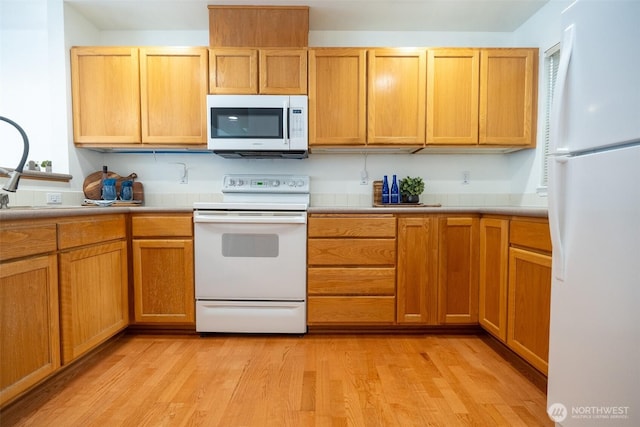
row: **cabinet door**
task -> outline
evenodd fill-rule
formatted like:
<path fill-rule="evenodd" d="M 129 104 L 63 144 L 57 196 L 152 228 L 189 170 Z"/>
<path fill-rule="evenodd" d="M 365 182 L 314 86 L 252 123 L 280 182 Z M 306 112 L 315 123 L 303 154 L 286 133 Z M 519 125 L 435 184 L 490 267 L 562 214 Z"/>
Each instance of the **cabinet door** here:
<path fill-rule="evenodd" d="M 537 49 L 483 49 L 481 53 L 480 86 L 480 107 L 479 144 L 535 146 L 537 107 Z"/>
<path fill-rule="evenodd" d="M 26 260 L 16 261 L 3 264 L 0 269 L 0 361 L 0 408 L 24 391 L 45 378 L 60 367 L 60 356 L 57 267 L 56 256 L 52 254 Z"/>
<path fill-rule="evenodd" d="M 427 133 L 426 140 L 427 144 L 449 144 L 474 145 L 478 143 L 478 110 L 479 88 L 480 53 L 478 49 L 435 49 L 428 50 L 427 71 L 427 119 L 426 125 Z"/>
<path fill-rule="evenodd" d="M 125 240 L 81 248 L 60 254 L 60 296 L 62 355 L 62 363 L 66 364 L 97 346 L 128 325 L 128 296 L 126 246 Z"/>
<path fill-rule="evenodd" d="M 368 51 L 368 140 L 369 144 L 400 144 L 422 146 L 425 141 L 426 72 L 426 49 L 376 49 Z"/>
<path fill-rule="evenodd" d="M 71 51 L 71 71 L 74 138 L 75 143 L 141 143 L 139 63 L 137 48 L 95 47 L 73 47 Z"/>
<path fill-rule="evenodd" d="M 261 49 L 259 52 L 259 92 L 262 94 L 281 94 L 300 95 L 307 94 L 307 50 L 303 49 Z"/>
<path fill-rule="evenodd" d="M 366 49 L 310 49 L 309 54 L 309 145 L 364 145 L 366 141 Z"/>
<path fill-rule="evenodd" d="M 134 310 L 136 323 L 185 323 L 190 324 L 195 322 L 194 311 L 194 285 L 193 240 L 186 239 L 137 240 L 132 242 L 133 260 L 134 290 Z"/>
<path fill-rule="evenodd" d="M 258 94 L 258 51 L 255 49 L 209 49 L 209 92 L 213 94 Z"/>
<path fill-rule="evenodd" d="M 207 49 L 194 47 L 186 48 L 178 47 L 168 48 L 140 48 L 142 143 L 193 145 L 206 145 L 206 120 L 207 68 Z"/>
<path fill-rule="evenodd" d="M 397 270 L 397 324 L 435 324 L 437 320 L 436 310 L 437 300 L 437 217 L 399 217 L 398 222 L 398 236 L 397 243 L 398 247 Z"/>
<path fill-rule="evenodd" d="M 507 300 L 507 290 L 509 235 L 509 219 L 483 218 L 480 221 L 480 242 L 479 321 L 482 327 L 506 344 Z"/>
<path fill-rule="evenodd" d="M 508 304 L 507 342 L 510 347 L 543 373 L 547 375 L 548 365 L 550 305 L 551 277 L 551 256 L 515 248 L 510 248 L 509 265 Z"/>
<path fill-rule="evenodd" d="M 438 304 L 439 322 L 447 324 L 472 323 L 478 323 L 478 286 L 479 218 L 454 217 L 452 218 L 441 218 L 439 228 L 439 259 Z"/>

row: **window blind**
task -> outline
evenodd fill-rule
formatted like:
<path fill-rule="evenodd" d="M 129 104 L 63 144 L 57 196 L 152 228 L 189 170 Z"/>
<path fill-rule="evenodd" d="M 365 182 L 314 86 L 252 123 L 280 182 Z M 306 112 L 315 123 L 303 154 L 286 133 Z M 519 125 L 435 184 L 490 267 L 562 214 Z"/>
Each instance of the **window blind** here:
<path fill-rule="evenodd" d="M 546 188 L 548 184 L 549 154 L 550 132 L 550 117 L 557 76 L 560 57 L 560 45 L 557 44 L 545 52 L 545 70 L 546 90 L 544 127 L 545 125 L 544 142 L 544 159 L 542 163 L 541 186 Z"/>

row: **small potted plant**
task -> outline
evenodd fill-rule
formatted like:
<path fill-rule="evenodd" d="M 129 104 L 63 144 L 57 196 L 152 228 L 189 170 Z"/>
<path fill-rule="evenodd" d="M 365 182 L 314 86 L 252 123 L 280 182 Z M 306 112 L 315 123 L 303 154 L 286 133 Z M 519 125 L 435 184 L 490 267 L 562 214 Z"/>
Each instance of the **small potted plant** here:
<path fill-rule="evenodd" d="M 419 196 L 423 193 L 424 189 L 424 182 L 421 177 L 417 177 L 413 178 L 408 176 L 400 181 L 400 192 L 403 203 L 419 203 Z"/>
<path fill-rule="evenodd" d="M 44 167 L 46 172 L 52 172 L 52 162 L 49 160 L 43 160 L 41 163 L 41 167 Z"/>

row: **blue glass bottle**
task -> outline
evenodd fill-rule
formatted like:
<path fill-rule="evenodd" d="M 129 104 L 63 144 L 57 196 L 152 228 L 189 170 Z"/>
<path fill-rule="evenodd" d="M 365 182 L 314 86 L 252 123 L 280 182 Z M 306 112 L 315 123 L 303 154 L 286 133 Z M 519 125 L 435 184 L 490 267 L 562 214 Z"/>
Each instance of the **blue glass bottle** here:
<path fill-rule="evenodd" d="M 400 201 L 399 194 L 399 190 L 396 175 L 393 175 L 393 179 L 391 188 L 390 197 L 390 203 L 395 204 L 399 203 Z"/>
<path fill-rule="evenodd" d="M 387 175 L 384 175 L 383 179 L 382 190 L 382 204 L 386 204 L 390 203 L 390 193 Z"/>

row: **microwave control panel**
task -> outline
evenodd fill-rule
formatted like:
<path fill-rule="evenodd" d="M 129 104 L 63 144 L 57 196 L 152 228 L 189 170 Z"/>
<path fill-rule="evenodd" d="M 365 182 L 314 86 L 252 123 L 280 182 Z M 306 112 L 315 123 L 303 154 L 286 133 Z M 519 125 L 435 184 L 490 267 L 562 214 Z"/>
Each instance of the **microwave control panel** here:
<path fill-rule="evenodd" d="M 305 124 L 306 120 L 305 109 L 302 107 L 292 107 L 288 110 L 290 111 L 289 118 L 290 122 L 289 126 L 290 130 L 290 138 L 305 138 Z"/>

